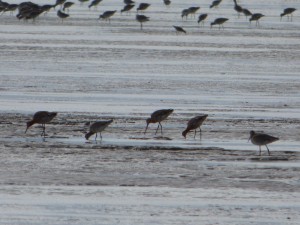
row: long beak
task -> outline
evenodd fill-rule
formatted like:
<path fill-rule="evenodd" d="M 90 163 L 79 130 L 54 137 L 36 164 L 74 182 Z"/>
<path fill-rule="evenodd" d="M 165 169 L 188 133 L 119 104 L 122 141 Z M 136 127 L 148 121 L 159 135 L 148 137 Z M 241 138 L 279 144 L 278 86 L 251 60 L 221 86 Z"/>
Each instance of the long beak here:
<path fill-rule="evenodd" d="M 248 142 L 250 141 L 251 137 L 249 137 Z"/>
<path fill-rule="evenodd" d="M 26 133 L 29 127 L 27 127 L 25 131 L 25 133 Z"/>

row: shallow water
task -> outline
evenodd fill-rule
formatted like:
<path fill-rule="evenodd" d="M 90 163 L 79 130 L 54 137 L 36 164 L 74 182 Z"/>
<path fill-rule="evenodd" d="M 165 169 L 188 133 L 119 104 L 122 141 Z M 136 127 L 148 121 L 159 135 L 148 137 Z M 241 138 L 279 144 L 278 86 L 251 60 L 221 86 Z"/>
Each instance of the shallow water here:
<path fill-rule="evenodd" d="M 99 14 L 106 10 L 122 9 L 123 5 L 118 0 L 103 1 L 97 10 L 87 10 L 87 4 L 81 5 L 77 2 L 70 10 L 70 17 L 61 23 L 54 10 L 42 16 L 34 23 L 20 21 L 5 12 L 0 18 L 0 194 L 0 223 L 5 224 L 228 224 L 298 224 L 299 196 L 300 96 L 299 91 L 300 19 L 298 10 L 294 13 L 293 22 L 288 22 L 285 17 L 281 22 L 278 14 L 286 7 L 300 8 L 299 1 L 268 0 L 247 2 L 240 0 L 238 3 L 254 12 L 260 12 L 266 15 L 260 22 L 260 28 L 248 23 L 244 16 L 237 18 L 232 1 L 223 1 L 218 9 L 207 9 L 211 1 L 206 0 L 200 3 L 173 0 L 170 8 L 165 7 L 161 0 L 153 0 L 149 9 L 143 13 L 151 18 L 141 31 L 133 12 L 129 15 L 116 14 L 109 23 L 97 20 Z M 26 121 L 38 110 L 58 111 L 58 116 L 46 127 L 47 135 L 45 139 L 40 137 L 40 127 L 36 124 L 24 134 Z M 162 108 L 173 108 L 174 112 L 163 124 L 163 135 L 154 135 L 156 126 L 151 124 L 146 135 L 143 134 L 146 118 L 154 111 Z M 258 147 L 248 142 L 249 130 L 263 131 L 281 139 L 269 145 L 271 157 L 263 146 L 262 156 L 258 156 Z M 103 133 L 103 141 L 85 140 L 86 122 L 111 118 L 115 120 Z M 191 132 L 185 140 L 181 135 L 189 118 L 203 112 L 209 115 L 201 127 L 202 135 L 194 139 Z M 198 4 L 202 7 L 198 13 L 210 12 L 204 27 L 198 26 L 196 18 L 180 19 L 181 10 Z M 225 29 L 209 29 L 209 24 L 215 17 L 228 17 L 229 21 L 224 24 Z M 188 35 L 176 35 L 172 25 L 184 26 Z M 50 2 L 41 0 L 40 4 Z"/>

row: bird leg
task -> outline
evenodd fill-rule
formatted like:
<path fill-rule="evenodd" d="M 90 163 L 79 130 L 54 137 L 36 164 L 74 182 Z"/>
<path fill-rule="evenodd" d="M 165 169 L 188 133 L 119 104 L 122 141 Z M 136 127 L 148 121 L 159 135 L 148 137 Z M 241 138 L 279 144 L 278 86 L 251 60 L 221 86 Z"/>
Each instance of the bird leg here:
<path fill-rule="evenodd" d="M 159 123 L 157 128 L 155 134 L 156 135 L 160 125 L 160 123 Z"/>
<path fill-rule="evenodd" d="M 102 136 L 100 131 L 100 136 L 102 142 Z"/>
<path fill-rule="evenodd" d="M 96 132 L 95 140 L 96 142 L 97 137 L 97 133 Z"/>
<path fill-rule="evenodd" d="M 196 132 L 196 128 L 194 134 L 194 139 L 195 139 L 197 131 Z"/>
<path fill-rule="evenodd" d="M 261 156 L 261 146 L 259 146 L 259 156 Z"/>
<path fill-rule="evenodd" d="M 270 156 L 270 152 L 268 147 L 269 146 L 265 145 L 268 151 L 268 155 Z"/>

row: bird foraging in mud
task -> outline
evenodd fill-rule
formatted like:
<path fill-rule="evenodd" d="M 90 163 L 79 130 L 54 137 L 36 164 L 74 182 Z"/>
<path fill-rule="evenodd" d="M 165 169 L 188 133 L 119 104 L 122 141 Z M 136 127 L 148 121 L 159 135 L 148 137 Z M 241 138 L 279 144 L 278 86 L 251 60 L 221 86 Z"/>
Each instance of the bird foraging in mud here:
<path fill-rule="evenodd" d="M 211 29 L 213 25 L 219 25 L 219 30 L 222 26 L 223 30 L 224 28 L 223 24 L 230 19 L 227 18 L 218 18 L 214 20 L 215 21 L 211 23 Z"/>
<path fill-rule="evenodd" d="M 195 130 L 194 134 L 194 138 L 195 140 L 197 129 L 198 128 L 199 128 L 200 136 L 201 134 L 201 129 L 200 127 L 204 121 L 205 121 L 208 116 L 207 114 L 202 114 L 204 115 L 201 115 L 194 117 L 189 120 L 187 124 L 187 128 L 182 132 L 182 136 L 183 135 L 185 139 L 187 134 L 187 133 L 192 130 Z"/>
<path fill-rule="evenodd" d="M 136 20 L 140 23 L 141 27 L 141 31 L 143 28 L 143 23 L 149 21 L 150 18 L 144 15 L 141 15 L 137 14 L 136 16 Z"/>
<path fill-rule="evenodd" d="M 162 131 L 162 127 L 161 122 L 167 118 L 174 110 L 172 109 L 160 109 L 162 110 L 158 110 L 152 113 L 150 119 L 149 117 L 146 121 L 147 124 L 144 133 L 145 134 L 147 130 L 150 123 L 159 123 L 155 133 L 156 134 L 160 126 L 161 128 L 161 134 L 163 133 Z"/>
<path fill-rule="evenodd" d="M 182 27 L 173 25 L 174 29 L 175 27 L 176 33 L 176 34 L 181 33 L 187 34 L 186 33 L 186 32 Z"/>
<path fill-rule="evenodd" d="M 89 131 L 85 136 L 86 140 L 87 140 L 94 134 L 96 134 L 95 139 L 96 141 L 97 137 L 97 133 L 101 134 L 100 135 L 101 141 L 102 139 L 102 137 L 101 132 L 113 122 L 113 120 L 110 120 L 106 121 L 98 121 L 90 125 L 89 130 Z"/>
<path fill-rule="evenodd" d="M 41 136 L 44 136 L 45 138 L 45 124 L 50 122 L 57 114 L 57 112 L 39 111 L 34 114 L 33 119 L 28 122 L 27 123 L 27 127 L 25 133 L 27 132 L 27 131 L 32 125 L 37 124 L 41 124 L 42 126 L 42 131 Z"/>
<path fill-rule="evenodd" d="M 280 139 L 267 134 L 261 133 L 257 133 L 253 131 L 250 131 L 250 136 L 248 141 L 251 140 L 251 141 L 254 145 L 258 145 L 259 147 L 259 155 L 261 155 L 261 146 L 264 145 L 266 146 L 268 153 L 269 157 L 270 156 L 270 152 L 268 146 L 266 145 L 274 142 Z"/>

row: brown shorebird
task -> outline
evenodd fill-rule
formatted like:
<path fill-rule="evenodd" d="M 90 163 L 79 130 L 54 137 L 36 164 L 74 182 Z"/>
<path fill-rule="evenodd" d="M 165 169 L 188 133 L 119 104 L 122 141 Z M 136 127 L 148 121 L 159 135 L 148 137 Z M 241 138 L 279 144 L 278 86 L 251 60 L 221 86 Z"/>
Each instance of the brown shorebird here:
<path fill-rule="evenodd" d="M 140 15 L 138 14 L 136 15 L 136 19 L 139 23 L 140 22 L 141 27 L 141 31 L 143 28 L 143 23 L 149 21 L 149 17 L 148 17 L 144 15 Z"/>
<path fill-rule="evenodd" d="M 65 2 L 63 5 L 63 12 L 64 10 L 65 12 L 66 8 L 69 13 L 69 9 L 73 4 L 74 6 L 74 2 Z"/>
<path fill-rule="evenodd" d="M 60 19 L 61 18 L 63 24 L 63 20 L 68 17 L 69 17 L 69 14 L 67 14 L 63 12 L 60 10 L 58 10 L 57 15 Z"/>
<path fill-rule="evenodd" d="M 244 8 L 243 9 L 243 14 L 244 14 L 246 18 L 246 20 L 248 16 L 252 16 L 252 14 L 248 9 Z"/>
<path fill-rule="evenodd" d="M 282 18 L 282 17 L 286 15 L 289 21 L 289 14 L 291 18 L 291 22 L 292 21 L 293 15 L 292 13 L 297 10 L 294 8 L 287 8 L 283 10 L 285 11 L 284 12 L 280 14 L 281 20 Z"/>
<path fill-rule="evenodd" d="M 186 137 L 186 135 L 189 131 L 194 130 L 195 130 L 194 135 L 194 139 L 196 136 L 197 128 L 199 128 L 200 134 L 201 136 L 201 129 L 200 127 L 207 117 L 209 115 L 205 114 L 202 114 L 204 115 L 201 115 L 194 117 L 188 121 L 187 128 L 182 132 L 182 136 L 183 135 L 185 139 Z"/>
<path fill-rule="evenodd" d="M 208 15 L 209 14 L 200 14 L 198 18 L 198 22 L 197 20 L 198 24 L 201 22 L 202 24 L 202 26 L 204 26 L 204 22 Z"/>
<path fill-rule="evenodd" d="M 134 1 L 130 0 L 124 0 L 124 4 L 128 5 L 136 3 Z"/>
<path fill-rule="evenodd" d="M 186 20 L 190 12 L 189 9 L 183 9 L 181 14 L 182 20 L 185 16 L 186 18 Z"/>
<path fill-rule="evenodd" d="M 228 20 L 230 19 L 226 18 L 218 18 L 214 20 L 215 21 L 211 23 L 211 29 L 213 25 L 219 25 L 219 30 L 222 26 L 223 30 L 224 28 L 223 24 Z"/>
<path fill-rule="evenodd" d="M 98 19 L 108 20 L 110 24 L 110 17 L 111 17 L 115 14 L 117 10 L 113 10 L 115 11 L 106 11 L 98 17 L 100 18 Z"/>
<path fill-rule="evenodd" d="M 234 6 L 235 4 L 234 9 L 238 14 L 238 19 L 240 16 L 240 12 L 241 14 L 243 12 L 243 8 L 239 5 L 238 5 L 236 0 L 232 0 L 234 1 Z"/>
<path fill-rule="evenodd" d="M 187 34 L 186 33 L 186 32 L 183 28 L 179 26 L 174 26 L 173 24 L 174 29 L 175 27 L 176 33 L 176 34 L 181 33 Z"/>
<path fill-rule="evenodd" d="M 257 133 L 253 131 L 250 131 L 250 136 L 248 141 L 251 140 L 251 141 L 254 145 L 258 145 L 259 147 L 259 155 L 261 155 L 261 146 L 264 145 L 265 145 L 268 151 L 269 156 L 270 154 L 270 152 L 268 147 L 267 144 L 269 144 L 278 140 L 279 140 L 279 138 L 271 136 L 267 134 L 261 133 Z"/>
<path fill-rule="evenodd" d="M 32 120 L 28 122 L 27 123 L 27 127 L 25 133 L 26 133 L 29 128 L 30 127 L 35 124 L 41 124 L 42 126 L 42 131 L 41 136 L 44 136 L 45 138 L 45 124 L 50 122 L 57 114 L 57 112 L 39 111 L 35 113 Z"/>
<path fill-rule="evenodd" d="M 195 19 L 195 13 L 201 8 L 199 7 L 189 7 L 188 9 L 189 11 L 189 15 L 190 13 L 192 18 L 193 16 Z"/>
<path fill-rule="evenodd" d="M 260 13 L 255 13 L 253 14 L 252 15 L 250 19 L 249 20 L 251 24 L 251 21 L 256 21 L 256 26 L 259 26 L 259 21 L 262 17 L 266 16 Z"/>
<path fill-rule="evenodd" d="M 169 6 L 171 3 L 171 1 L 169 0 L 163 0 L 164 4 L 167 6 Z"/>
<path fill-rule="evenodd" d="M 102 0 L 94 0 L 89 4 L 88 8 L 91 9 L 89 8 L 94 7 L 96 10 L 98 5 L 99 5 Z"/>
<path fill-rule="evenodd" d="M 144 134 L 145 134 L 147 130 L 150 123 L 159 123 L 155 133 L 156 134 L 159 128 L 160 125 L 161 129 L 161 135 L 162 133 L 162 128 L 161 121 L 165 120 L 174 110 L 172 109 L 161 109 L 156 111 L 151 114 L 151 117 L 146 120 L 147 125 L 145 129 Z"/>
<path fill-rule="evenodd" d="M 107 121 L 99 121 L 94 123 L 90 125 L 89 131 L 85 136 L 86 140 L 88 140 L 90 136 L 93 136 L 91 135 L 96 134 L 95 139 L 96 141 L 97 137 L 97 133 L 101 134 L 100 135 L 101 140 L 102 140 L 102 136 L 101 133 L 107 126 L 113 122 L 113 120 L 109 120 Z"/>
<path fill-rule="evenodd" d="M 127 4 L 126 6 L 126 3 L 121 11 L 121 15 L 123 12 L 128 12 L 129 14 L 129 11 L 133 8 L 134 8 L 135 5 L 133 4 Z"/>
<path fill-rule="evenodd" d="M 210 8 L 217 7 L 218 7 L 218 6 L 221 2 L 223 0 L 216 0 L 212 2 L 210 6 Z"/>
<path fill-rule="evenodd" d="M 140 3 L 137 9 L 137 12 L 145 10 L 151 5 L 147 3 Z"/>

